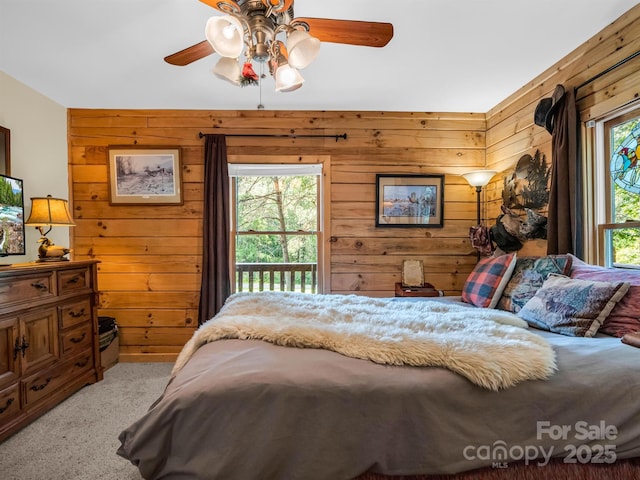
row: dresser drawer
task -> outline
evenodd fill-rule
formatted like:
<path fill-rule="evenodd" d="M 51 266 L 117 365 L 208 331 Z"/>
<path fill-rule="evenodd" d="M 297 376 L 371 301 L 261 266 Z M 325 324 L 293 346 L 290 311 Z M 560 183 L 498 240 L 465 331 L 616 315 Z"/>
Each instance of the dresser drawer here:
<path fill-rule="evenodd" d="M 75 302 L 63 304 L 59 307 L 60 329 L 66 329 L 82 323 L 89 322 L 92 318 L 91 303 L 89 297 Z"/>
<path fill-rule="evenodd" d="M 69 331 L 66 331 L 61 334 L 62 346 L 62 354 L 66 356 L 84 349 L 86 348 L 90 348 L 92 341 L 92 323 L 86 323 Z"/>
<path fill-rule="evenodd" d="M 17 415 L 21 412 L 19 392 L 19 385 L 16 383 L 0 392 L 0 422 L 6 421 Z"/>
<path fill-rule="evenodd" d="M 3 307 L 14 303 L 31 302 L 52 297 L 56 295 L 53 289 L 53 277 L 51 272 L 44 274 L 17 276 L 14 278 L 4 278 L 0 280 L 0 295 Z"/>
<path fill-rule="evenodd" d="M 78 268 L 76 269 L 72 269 L 60 271 L 57 272 L 58 294 L 62 295 L 67 293 L 89 288 L 91 287 L 91 280 L 89 268 Z"/>
<path fill-rule="evenodd" d="M 83 372 L 90 369 L 93 365 L 92 359 L 93 357 L 91 350 L 87 350 L 68 361 L 59 363 L 55 366 L 26 378 L 23 382 L 25 405 L 30 406 L 39 400 L 45 398 L 61 387 L 72 381 Z"/>

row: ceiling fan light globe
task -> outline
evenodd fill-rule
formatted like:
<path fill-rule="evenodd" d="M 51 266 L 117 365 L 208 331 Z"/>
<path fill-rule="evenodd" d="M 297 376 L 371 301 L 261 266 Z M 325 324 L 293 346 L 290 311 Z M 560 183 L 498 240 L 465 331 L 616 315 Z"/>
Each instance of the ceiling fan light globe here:
<path fill-rule="evenodd" d="M 236 58 L 241 55 L 244 45 L 243 37 L 244 31 L 242 24 L 238 19 L 230 15 L 216 16 L 209 18 L 206 24 L 205 31 L 205 37 L 217 53 L 224 57 L 232 58 Z"/>
<path fill-rule="evenodd" d="M 304 82 L 304 79 L 298 71 L 287 64 L 285 64 L 278 67 L 275 73 L 275 90 L 279 92 L 287 92 L 295 90 L 301 87 Z"/>
<path fill-rule="evenodd" d="M 229 82 L 235 85 L 240 85 L 241 69 L 237 59 L 226 57 L 221 57 L 212 70 L 212 73 L 221 79 Z"/>
<path fill-rule="evenodd" d="M 288 61 L 291 66 L 298 69 L 304 68 L 313 62 L 319 54 L 321 42 L 316 38 L 305 31 L 301 30 L 294 30 L 288 34 L 287 41 Z"/>

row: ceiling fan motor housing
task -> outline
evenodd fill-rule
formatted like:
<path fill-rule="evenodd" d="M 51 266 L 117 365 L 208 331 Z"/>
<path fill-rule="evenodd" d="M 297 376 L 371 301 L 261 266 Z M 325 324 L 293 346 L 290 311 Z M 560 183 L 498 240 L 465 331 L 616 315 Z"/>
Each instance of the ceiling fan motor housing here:
<path fill-rule="evenodd" d="M 241 14 L 246 18 L 249 29 L 252 34 L 252 40 L 254 43 L 250 48 L 249 53 L 252 58 L 259 62 L 265 62 L 269 60 L 270 56 L 270 49 L 272 44 L 275 40 L 276 30 L 279 25 L 288 25 L 293 18 L 293 6 L 283 12 L 277 13 L 272 11 L 271 15 L 267 16 L 267 9 L 263 3 L 259 0 L 241 0 L 237 2 L 241 9 Z"/>

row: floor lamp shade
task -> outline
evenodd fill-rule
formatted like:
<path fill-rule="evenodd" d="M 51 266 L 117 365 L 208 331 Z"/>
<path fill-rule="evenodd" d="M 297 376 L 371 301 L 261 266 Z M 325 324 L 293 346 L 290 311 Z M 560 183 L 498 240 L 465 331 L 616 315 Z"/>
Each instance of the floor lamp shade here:
<path fill-rule="evenodd" d="M 477 187 L 481 187 L 486 186 L 493 177 L 498 172 L 490 170 L 476 170 L 461 175 L 468 181 L 471 186 Z"/>
<path fill-rule="evenodd" d="M 474 170 L 461 175 L 467 180 L 470 185 L 476 187 L 477 197 L 477 225 L 481 225 L 481 195 L 482 187 L 487 185 L 491 179 L 498 172 L 491 170 Z"/>

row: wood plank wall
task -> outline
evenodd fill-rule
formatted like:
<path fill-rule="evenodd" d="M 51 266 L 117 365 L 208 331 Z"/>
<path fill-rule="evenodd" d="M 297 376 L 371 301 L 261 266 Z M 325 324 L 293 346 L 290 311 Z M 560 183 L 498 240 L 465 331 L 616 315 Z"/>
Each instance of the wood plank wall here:
<path fill-rule="evenodd" d="M 330 248 L 328 280 L 328 292 L 392 296 L 395 282 L 400 281 L 403 259 L 423 259 L 425 267 L 425 280 L 450 294 L 458 294 L 477 259 L 468 239 L 468 228 L 476 222 L 476 193 L 459 174 L 485 166 L 485 114 L 435 113 L 230 111 L 106 110 L 69 110 L 70 173 L 73 211 L 77 226 L 71 230 L 75 259 L 99 259 L 100 315 L 114 316 L 120 326 L 121 360 L 172 359 L 195 329 L 199 294 L 202 216 L 203 144 L 198 132 L 237 134 L 348 134 L 348 140 L 228 137 L 229 162 L 261 161 L 266 162 L 308 161 L 309 157 L 327 158 L 330 170 L 330 217 L 326 221 L 325 244 Z M 110 206 L 108 199 L 108 145 L 180 145 L 183 153 L 184 206 Z M 444 228 L 375 228 L 375 177 L 376 173 L 445 173 Z"/>
<path fill-rule="evenodd" d="M 77 226 L 71 230 L 75 259 L 99 259 L 100 314 L 115 316 L 121 328 L 121 361 L 172 360 L 193 331 L 196 323 L 200 276 L 203 158 L 203 143 L 197 132 L 248 133 L 348 134 L 348 140 L 228 138 L 230 161 L 241 162 L 261 156 L 265 162 L 280 163 L 285 159 L 319 156 L 330 160 L 330 216 L 326 231 L 330 249 L 329 292 L 392 296 L 394 282 L 399 281 L 402 259 L 423 259 L 426 280 L 450 294 L 458 294 L 477 259 L 467 237 L 469 226 L 475 224 L 475 192 L 458 174 L 485 166 L 508 174 L 522 155 L 539 149 L 551 160 L 551 135 L 533 123 L 533 114 L 539 99 L 550 96 L 557 83 L 572 88 L 640 48 L 640 9 L 639 5 L 485 114 L 360 112 L 101 110 L 69 110 L 69 160 L 72 203 Z M 107 183 L 107 149 L 109 145 L 178 145 L 183 148 L 185 205 L 166 207 L 109 206 Z M 375 173 L 445 173 L 445 226 L 441 229 L 375 229 Z M 640 97 L 638 60 L 581 90 L 578 95 L 582 118 L 591 118 Z M 501 205 L 502 177 L 498 176 L 483 194 L 483 218 L 494 219 Z M 539 240 L 526 246 L 531 254 L 543 254 L 547 245 Z"/>
<path fill-rule="evenodd" d="M 492 109 L 487 114 L 487 168 L 510 172 L 520 157 L 525 154 L 533 155 L 538 148 L 551 162 L 552 137 L 545 129 L 533 123 L 535 109 L 540 99 L 551 96 L 557 84 L 563 84 L 567 90 L 575 88 L 629 56 L 640 50 L 640 5 L 638 5 L 558 62 Z M 639 99 L 640 95 L 640 56 L 578 90 L 576 97 L 581 121 L 593 119 Z M 503 176 L 496 176 L 495 180 L 487 189 L 487 211 L 489 217 L 495 217 L 500 211 Z M 538 241 L 526 246 L 531 254 L 545 254 L 546 242 Z M 594 260 L 591 254 L 588 260 Z M 587 211 L 593 210 L 592 205 Z"/>

